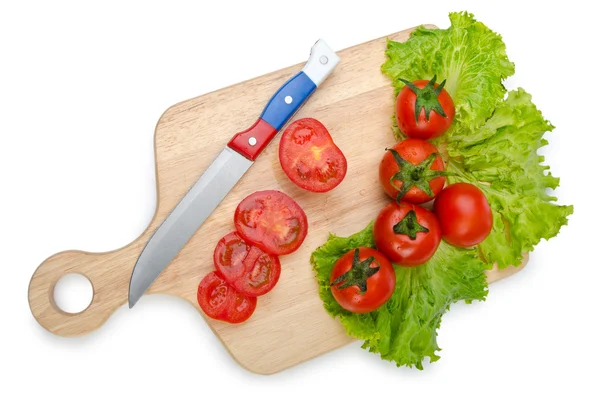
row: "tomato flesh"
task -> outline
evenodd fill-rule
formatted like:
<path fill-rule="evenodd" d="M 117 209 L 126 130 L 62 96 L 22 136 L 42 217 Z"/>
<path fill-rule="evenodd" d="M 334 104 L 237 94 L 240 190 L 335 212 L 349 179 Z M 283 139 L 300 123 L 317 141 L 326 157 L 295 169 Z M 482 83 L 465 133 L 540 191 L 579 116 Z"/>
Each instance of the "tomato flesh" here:
<path fill-rule="evenodd" d="M 214 263 L 218 273 L 230 284 L 238 291 L 245 295 L 254 297 L 263 295 L 272 290 L 279 280 L 281 270 L 281 266 L 278 257 L 265 252 L 258 247 L 246 242 L 237 232 L 232 232 L 220 239 L 215 248 L 213 256 Z"/>
<path fill-rule="evenodd" d="M 415 166 L 421 164 L 431 155 L 439 152 L 435 146 L 428 142 L 418 139 L 406 139 L 395 144 L 392 148 L 406 161 Z M 391 182 L 391 178 L 401 169 L 398 164 L 391 151 L 387 150 L 385 153 L 380 164 L 379 171 L 379 179 L 385 191 L 391 198 L 396 199 L 402 187 L 403 182 L 395 179 Z M 439 176 L 430 179 L 428 183 L 432 193 L 432 197 L 417 186 L 412 186 L 402 198 L 402 200 L 410 203 L 419 204 L 432 200 L 444 187 L 446 180 L 445 176 Z M 441 171 L 445 170 L 445 165 L 440 155 L 438 155 L 430 166 L 428 170 Z"/>
<path fill-rule="evenodd" d="M 307 235 L 308 224 L 306 215 L 300 206 L 290 197 L 279 191 L 267 190 L 256 192 L 248 196 L 239 203 L 235 211 L 234 218 L 235 227 L 242 238 L 260 248 L 265 252 L 275 255 L 283 255 L 291 253 L 298 249 Z"/>
<path fill-rule="evenodd" d="M 223 320 L 235 324 L 243 322 L 247 320 L 254 313 L 257 303 L 257 298 L 248 296 L 234 290 L 234 298 L 223 315 Z"/>
<path fill-rule="evenodd" d="M 434 211 L 439 220 L 444 240 L 453 245 L 461 247 L 470 247 L 479 244 L 488 236 L 492 229 L 493 223 L 493 215 L 487 199 L 482 191 L 474 185 L 467 183 L 457 183 L 448 186 L 441 192 L 434 203 Z"/>
<path fill-rule="evenodd" d="M 334 297 L 341 307 L 349 311 L 356 313 L 367 313 L 377 309 L 385 303 L 392 295 L 396 284 L 396 276 L 393 267 L 387 258 L 381 253 L 369 247 L 360 247 L 358 250 L 358 257 L 359 261 L 364 261 L 371 257 L 375 258 L 369 267 L 374 268 L 379 267 L 378 271 L 366 279 L 366 291 L 362 292 L 357 284 L 342 288 L 343 283 L 335 284 L 331 286 L 331 291 Z M 341 256 L 334 265 L 330 277 L 330 282 L 332 283 L 352 269 L 356 253 L 354 248 Z"/>
<path fill-rule="evenodd" d="M 428 120 L 424 108 L 421 108 L 418 119 L 418 121 L 415 116 L 415 106 L 417 97 L 411 88 L 405 85 L 398 94 L 396 101 L 396 118 L 398 126 L 402 132 L 410 138 L 416 138 L 426 140 L 433 139 L 440 136 L 449 129 L 453 121 L 455 114 L 455 107 L 452 99 L 448 92 L 443 88 L 437 98 L 446 116 L 446 118 L 434 110 L 430 110 Z M 423 88 L 430 82 L 427 80 L 419 80 L 412 83 L 419 88 Z M 440 84 L 433 84 L 436 89 Z"/>
<path fill-rule="evenodd" d="M 341 150 L 336 146 L 326 127 L 316 119 L 310 118 L 304 118 L 295 121 L 288 126 L 282 134 L 279 147 L 279 158 L 283 171 L 293 183 L 303 189 L 314 192 L 327 192 L 339 185 L 345 177 L 347 170 L 347 161 Z"/>
<path fill-rule="evenodd" d="M 442 234 L 440 225 L 436 217 L 431 211 L 414 204 L 392 202 L 384 207 L 377 216 L 374 225 L 374 236 L 375 244 L 380 251 L 395 264 L 408 267 L 417 266 L 424 263 L 434 255 L 441 241 Z M 415 240 L 406 234 L 395 232 L 395 226 L 402 221 L 406 222 L 412 210 L 416 219 L 416 223 L 427 230 L 414 233 Z M 415 230 L 418 225 L 414 225 Z"/>

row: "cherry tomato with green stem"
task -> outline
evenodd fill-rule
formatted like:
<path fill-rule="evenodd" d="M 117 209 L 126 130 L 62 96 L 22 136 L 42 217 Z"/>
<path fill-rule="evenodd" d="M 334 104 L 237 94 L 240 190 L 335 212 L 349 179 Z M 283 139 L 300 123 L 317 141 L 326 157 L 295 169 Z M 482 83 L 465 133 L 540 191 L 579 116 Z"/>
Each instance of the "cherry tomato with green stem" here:
<path fill-rule="evenodd" d="M 433 199 L 444 187 L 446 180 L 445 164 L 437 148 L 430 143 L 419 139 L 407 139 L 397 143 L 391 148 L 386 150 L 379 167 L 379 178 L 382 185 L 387 194 L 398 202 L 403 201 L 416 204 L 424 203 Z"/>
<path fill-rule="evenodd" d="M 340 257 L 335 263 L 330 276 L 331 291 L 336 301 L 345 309 L 354 313 L 368 313 L 382 306 L 392 296 L 396 282 L 395 272 L 389 260 L 381 253 L 374 249 L 367 247 L 361 247 L 349 251 Z"/>
<path fill-rule="evenodd" d="M 378 215 L 374 223 L 373 235 L 377 249 L 385 255 L 394 264 L 409 267 L 421 265 L 430 259 L 436 251 L 441 241 L 442 233 L 440 225 L 434 213 L 420 206 L 408 203 L 400 203 L 392 202 L 384 207 Z"/>
<path fill-rule="evenodd" d="M 452 98 L 444 88 L 446 79 L 439 85 L 435 83 L 436 75 L 430 81 L 426 80 L 419 80 L 411 82 L 403 79 L 399 79 L 406 84 L 398 94 L 396 101 L 396 119 L 398 126 L 402 132 L 410 138 L 416 138 L 426 140 L 434 139 L 440 136 L 449 129 L 452 124 L 455 114 L 455 107 Z"/>

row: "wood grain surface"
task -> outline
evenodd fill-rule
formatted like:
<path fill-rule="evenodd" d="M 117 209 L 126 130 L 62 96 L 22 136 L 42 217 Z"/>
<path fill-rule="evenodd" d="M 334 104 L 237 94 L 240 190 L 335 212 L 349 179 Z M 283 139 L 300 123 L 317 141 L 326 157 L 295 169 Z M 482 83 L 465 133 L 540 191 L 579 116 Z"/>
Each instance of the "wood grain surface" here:
<path fill-rule="evenodd" d="M 394 143 L 391 127 L 394 99 L 390 82 L 380 71 L 386 44 L 385 37 L 339 51 L 341 61 L 331 76 L 317 90 L 294 118 L 315 117 L 325 124 L 349 161 L 346 179 L 333 191 L 323 194 L 306 192 L 293 185 L 282 171 L 277 155 L 279 136 L 275 139 L 147 292 L 172 294 L 188 301 L 201 313 L 196 301 L 197 286 L 204 275 L 213 269 L 212 254 L 216 243 L 224 235 L 234 229 L 233 215 L 236 205 L 249 194 L 258 190 L 277 189 L 291 195 L 304 209 L 309 219 L 309 234 L 301 248 L 293 254 L 281 257 L 282 271 L 280 281 L 273 291 L 260 298 L 254 315 L 245 323 L 234 325 L 207 319 L 208 323 L 237 361 L 251 371 L 263 374 L 274 373 L 352 342 L 338 322 L 326 313 L 318 296 L 317 285 L 309 260 L 311 252 L 326 241 L 329 232 L 344 236 L 357 232 L 366 226 L 389 200 L 378 184 L 378 165 L 385 147 Z M 34 317 L 46 330 L 61 336 L 79 336 L 95 330 L 120 306 L 126 303 L 131 272 L 142 249 L 153 232 L 236 132 L 243 130 L 254 122 L 269 99 L 280 86 L 304 65 L 300 64 L 179 103 L 167 109 L 158 122 L 155 133 L 155 151 L 158 200 L 156 212 L 148 227 L 139 238 L 125 247 L 106 253 L 67 251 L 51 256 L 39 266 L 32 277 L 29 288 L 29 304 Z M 92 302 L 84 312 L 71 314 L 60 311 L 53 299 L 53 288 L 58 279 L 67 273 L 81 273 L 92 282 L 94 293 Z M 489 272 L 488 279 L 492 282 L 518 271 L 522 267 Z M 402 42 L 408 38 L 410 29 L 386 37 Z"/>

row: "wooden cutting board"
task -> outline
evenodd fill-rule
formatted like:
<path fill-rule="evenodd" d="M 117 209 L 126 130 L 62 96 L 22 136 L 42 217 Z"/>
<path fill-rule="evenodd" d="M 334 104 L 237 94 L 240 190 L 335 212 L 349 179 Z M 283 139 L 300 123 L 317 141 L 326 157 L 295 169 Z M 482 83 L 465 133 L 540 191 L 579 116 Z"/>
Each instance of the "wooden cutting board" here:
<path fill-rule="evenodd" d="M 341 61 L 331 76 L 317 90 L 294 118 L 315 117 L 327 126 L 337 144 L 347 156 L 348 170 L 345 180 L 333 191 L 323 194 L 306 192 L 293 185 L 282 171 L 277 155 L 279 136 L 275 139 L 147 292 L 172 294 L 188 301 L 201 313 L 196 301 L 197 286 L 204 275 L 213 270 L 212 255 L 216 242 L 233 229 L 233 212 L 239 201 L 256 190 L 278 189 L 292 196 L 304 209 L 309 219 L 309 233 L 301 248 L 293 254 L 281 257 L 282 273 L 278 285 L 268 294 L 259 298 L 256 311 L 246 323 L 234 325 L 205 318 L 232 355 L 241 365 L 256 373 L 267 374 L 277 372 L 351 342 L 339 322 L 326 313 L 318 296 L 316 280 L 309 260 L 311 252 L 326 241 L 329 232 L 344 236 L 357 232 L 366 226 L 389 200 L 378 184 L 378 164 L 386 147 L 394 143 L 391 127 L 394 99 L 390 82 L 380 71 L 386 45 L 386 37 L 339 51 Z M 131 272 L 142 249 L 153 232 L 236 132 L 243 130 L 254 122 L 273 93 L 289 78 L 303 67 L 299 64 L 177 104 L 167 109 L 158 122 L 155 133 L 155 150 L 158 203 L 156 212 L 148 227 L 139 238 L 125 247 L 106 253 L 67 251 L 51 256 L 39 266 L 32 277 L 29 288 L 30 308 L 37 321 L 50 332 L 63 336 L 79 336 L 95 330 L 120 306 L 126 303 Z M 67 273 L 81 273 L 92 282 L 94 293 L 92 302 L 83 312 L 71 314 L 60 311 L 53 299 L 53 288 L 58 279 Z M 505 271 L 491 271 L 488 275 L 490 283 L 520 270 L 513 267 Z M 397 42 L 409 38 L 410 29 L 387 36 Z"/>

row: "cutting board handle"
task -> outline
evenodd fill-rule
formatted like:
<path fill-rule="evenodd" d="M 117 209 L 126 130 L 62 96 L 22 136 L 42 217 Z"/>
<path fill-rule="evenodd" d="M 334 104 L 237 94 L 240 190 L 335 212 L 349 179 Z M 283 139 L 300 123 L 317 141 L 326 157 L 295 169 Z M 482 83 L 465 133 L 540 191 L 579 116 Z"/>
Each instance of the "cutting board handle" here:
<path fill-rule="evenodd" d="M 30 308 L 33 315 L 40 325 L 54 334 L 67 337 L 78 336 L 91 332 L 101 326 L 115 310 L 127 301 L 128 281 L 136 259 L 141 249 L 142 245 L 135 242 L 118 250 L 104 253 L 93 253 L 81 251 L 63 251 L 48 258 L 37 268 L 30 281 L 28 296 Z M 79 313 L 68 313 L 60 309 L 54 299 L 54 288 L 58 280 L 63 276 L 72 273 L 84 275 L 91 282 L 93 289 L 93 298 L 88 307 Z"/>

